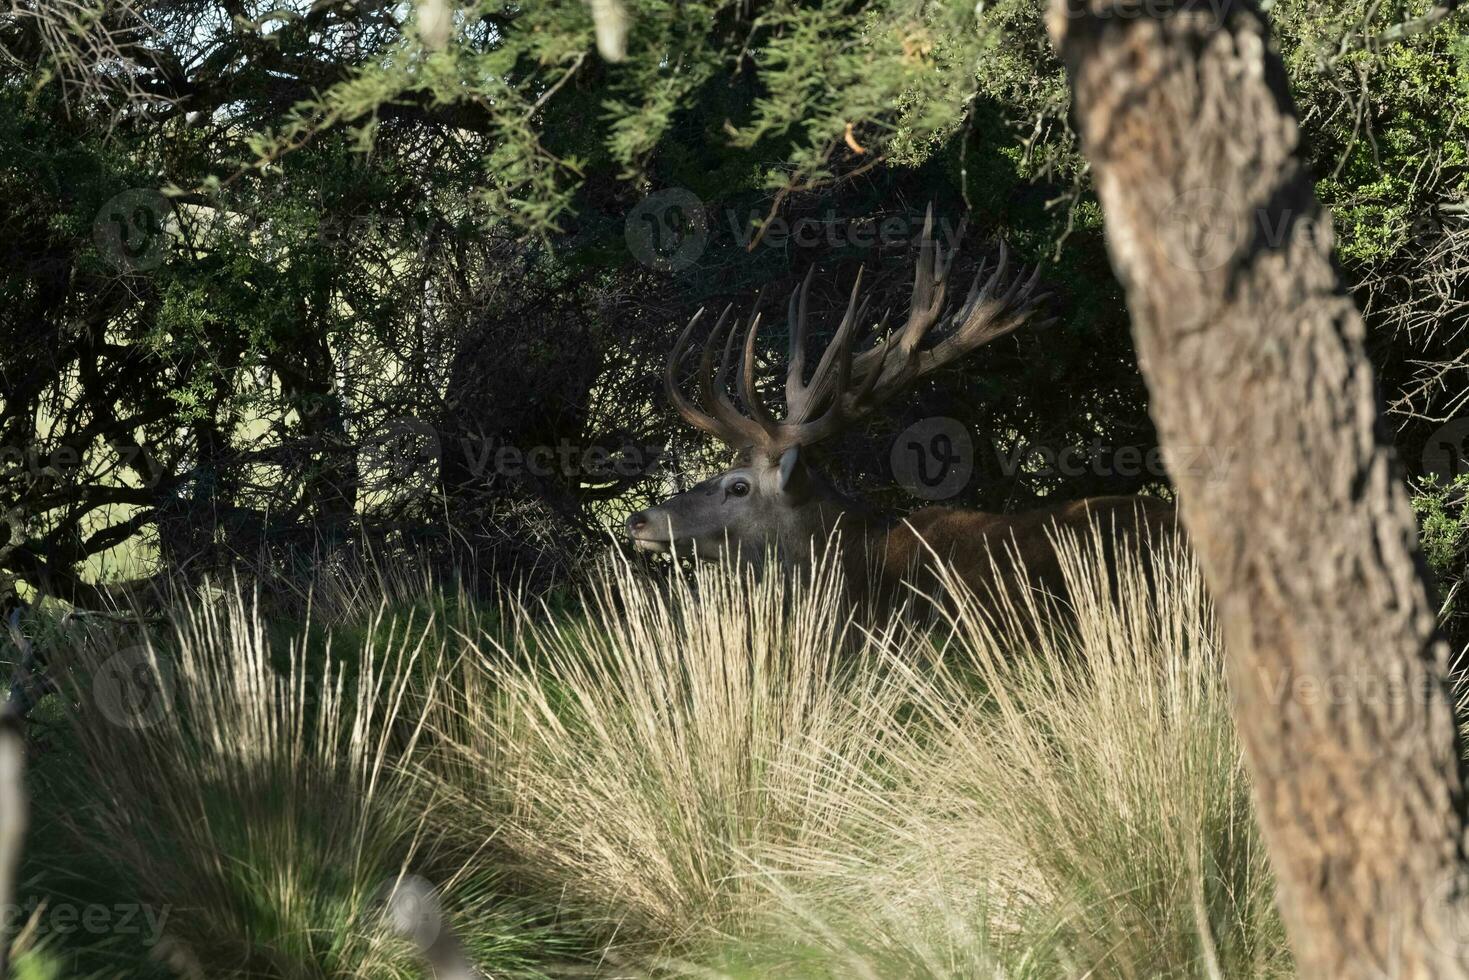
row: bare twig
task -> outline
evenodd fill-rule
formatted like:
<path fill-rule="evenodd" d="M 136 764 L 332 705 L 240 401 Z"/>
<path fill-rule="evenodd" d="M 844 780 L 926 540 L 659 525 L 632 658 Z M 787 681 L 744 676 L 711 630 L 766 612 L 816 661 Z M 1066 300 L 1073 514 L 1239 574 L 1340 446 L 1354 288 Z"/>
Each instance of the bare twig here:
<path fill-rule="evenodd" d="M 1432 30 L 1456 12 L 1460 5 L 1460 0 L 1445 0 L 1432 7 L 1423 15 L 1400 22 L 1374 34 L 1362 33 L 1348 35 L 1342 39 L 1336 52 L 1329 57 L 1322 59 L 1318 67 L 1321 73 L 1327 73 L 1345 56 L 1355 51 L 1367 49 L 1378 50 L 1386 46 L 1404 41 Z"/>

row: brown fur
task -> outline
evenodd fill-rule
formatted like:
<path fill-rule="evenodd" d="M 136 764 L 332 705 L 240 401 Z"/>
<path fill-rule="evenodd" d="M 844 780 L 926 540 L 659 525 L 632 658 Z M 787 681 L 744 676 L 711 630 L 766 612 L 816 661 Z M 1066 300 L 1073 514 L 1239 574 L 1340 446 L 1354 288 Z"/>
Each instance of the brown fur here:
<path fill-rule="evenodd" d="M 1154 498 L 1139 496 L 1108 496 L 1072 501 L 1021 514 L 999 514 L 940 507 L 925 508 L 888 527 L 867 531 L 864 551 L 879 558 L 869 572 L 856 571 L 867 580 L 868 592 L 889 602 L 902 596 L 905 581 L 928 593 L 936 583 L 933 571 L 935 558 L 949 562 L 958 578 L 980 597 L 991 595 L 998 588 L 1013 588 L 1020 583 L 1018 567 L 1025 568 L 1025 584 L 1064 599 L 1064 585 L 1053 538 L 1062 529 L 1089 536 L 1093 525 L 1099 526 L 1110 566 L 1118 544 L 1139 549 L 1177 532 L 1174 506 Z"/>
<path fill-rule="evenodd" d="M 1142 496 L 1092 497 L 1019 514 L 997 514 L 938 507 L 926 508 L 898 521 L 881 520 L 833 490 L 816 472 L 794 458 L 782 473 L 778 460 L 755 458 L 628 518 L 628 534 L 642 549 L 661 552 L 674 549 L 703 558 L 715 558 L 733 551 L 750 561 L 761 561 L 768 552 L 786 566 L 805 565 L 835 532 L 840 532 L 841 558 L 855 597 L 886 610 L 910 596 L 912 586 L 932 596 L 941 594 L 935 559 L 950 562 L 959 578 L 980 597 L 988 597 L 998 588 L 1023 584 L 1062 597 L 1063 583 L 1052 536 L 1064 528 L 1089 536 L 1095 523 L 1100 529 L 1109 564 L 1119 545 L 1137 548 L 1141 539 L 1154 542 L 1175 530 L 1174 509 L 1165 502 Z M 1019 582 L 1013 554 L 1025 567 L 1025 582 Z"/>

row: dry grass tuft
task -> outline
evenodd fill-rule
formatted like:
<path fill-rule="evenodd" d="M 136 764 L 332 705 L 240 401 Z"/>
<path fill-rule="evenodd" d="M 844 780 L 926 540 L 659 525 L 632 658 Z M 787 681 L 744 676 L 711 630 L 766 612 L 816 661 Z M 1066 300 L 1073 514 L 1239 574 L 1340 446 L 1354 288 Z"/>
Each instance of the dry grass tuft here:
<path fill-rule="evenodd" d="M 415 794 L 411 762 L 420 752 L 423 723 L 445 669 L 431 622 L 409 629 L 376 618 L 363 633 L 363 645 L 342 658 L 298 644 L 273 647 L 264 618 L 237 593 L 220 602 L 179 609 L 164 636 L 123 649 L 84 647 L 71 692 L 79 706 L 72 729 L 84 766 L 76 775 L 78 797 L 88 801 L 66 815 L 75 837 L 138 892 L 138 900 L 155 913 L 163 935 L 154 952 L 188 975 L 227 977 L 407 978 L 421 975 L 417 952 L 385 929 L 379 907 L 393 880 L 420 867 L 433 811 Z"/>
<path fill-rule="evenodd" d="M 1071 609 L 1056 610 L 1032 595 L 1010 596 L 1000 605 L 982 604 L 953 579 L 944 584 L 956 600 L 927 657 L 899 648 L 891 653 L 918 714 L 882 737 L 896 789 L 867 797 L 852 830 L 799 878 L 772 875 L 773 886 L 786 894 L 788 913 L 767 944 L 825 954 L 760 963 L 762 975 L 1202 977 L 1286 976 L 1292 969 L 1273 901 L 1273 882 L 1252 815 L 1248 784 L 1229 713 L 1217 629 L 1197 566 L 1179 544 L 1165 541 L 1151 555 L 1152 577 L 1136 558 L 1124 560 L 1114 581 L 1099 556 L 1100 540 L 1069 537 L 1061 543 Z"/>
<path fill-rule="evenodd" d="M 466 609 L 464 596 L 410 596 L 409 629 L 382 615 L 337 627 L 343 657 L 312 646 L 313 630 L 288 649 L 239 596 L 183 610 L 161 644 L 95 658 L 77 676 L 80 805 L 69 815 L 78 835 L 130 880 L 143 900 L 171 908 L 167 949 L 212 976 L 394 977 L 419 975 L 423 964 L 372 915 L 386 883 L 404 871 L 427 876 L 412 887 L 441 903 L 459 949 L 489 975 L 561 974 L 570 960 L 599 974 L 783 977 L 1270 977 L 1291 972 L 1229 712 L 1213 613 L 1191 556 L 1171 541 L 1109 575 L 1096 539 L 1063 541 L 1069 610 L 1024 594 L 982 604 L 955 580 L 937 626 L 862 630 L 848 616 L 835 560 L 801 580 L 712 565 L 660 585 L 615 562 L 602 572 L 575 613 L 508 599 L 497 610 Z M 363 600 L 351 589 L 325 604 L 347 617 Z"/>
<path fill-rule="evenodd" d="M 659 949 L 683 949 L 690 940 L 734 929 L 769 899 L 751 868 L 774 852 L 822 846 L 843 820 L 855 786 L 881 777 L 875 752 L 883 729 L 895 724 L 902 695 L 871 668 L 876 644 L 853 628 L 844 613 L 834 562 L 812 580 L 794 589 L 775 576 L 758 579 L 747 571 L 704 567 L 664 588 L 638 579 L 627 565 L 614 565 L 589 592 L 585 617 L 559 621 L 522 605 L 510 617 L 519 627 L 505 644 L 491 644 L 466 661 L 461 700 L 452 722 L 456 751 L 443 770 L 446 782 L 462 785 L 466 773 L 478 773 L 494 790 L 464 793 L 465 825 L 496 836 L 525 875 L 581 912 L 602 915 L 618 944 Z"/>
<path fill-rule="evenodd" d="M 585 618 L 567 623 L 522 606 L 509 617 L 520 628 L 469 666 L 439 777 L 452 786 L 480 773 L 481 790 L 463 795 L 465 833 L 494 838 L 534 886 L 585 916 L 602 919 L 610 950 L 647 968 L 797 976 L 1269 976 L 1290 972 L 1266 861 L 1252 818 L 1247 783 L 1229 716 L 1214 619 L 1197 569 L 1181 545 L 1165 542 L 1151 555 L 1151 572 L 1133 557 L 1112 578 L 1093 539 L 1063 541 L 1070 609 L 1059 610 L 1029 594 L 984 604 L 948 580 L 952 600 L 941 629 L 863 633 L 845 617 L 833 563 L 801 585 L 713 566 L 660 590 L 616 568 L 596 588 Z"/>

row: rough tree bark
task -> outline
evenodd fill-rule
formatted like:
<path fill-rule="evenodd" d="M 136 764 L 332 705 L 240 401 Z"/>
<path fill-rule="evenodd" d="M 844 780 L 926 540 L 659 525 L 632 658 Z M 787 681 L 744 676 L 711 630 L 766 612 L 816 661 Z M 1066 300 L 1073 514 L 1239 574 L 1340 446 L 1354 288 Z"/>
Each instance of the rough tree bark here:
<path fill-rule="evenodd" d="M 1302 976 L 1322 979 L 1469 976 L 1469 931 L 1464 930 L 1465 802 L 1460 746 L 1446 677 L 1447 647 L 1437 634 L 1410 507 L 1380 415 L 1361 322 L 1331 255 L 1331 230 L 1299 153 L 1299 128 L 1267 23 L 1251 1 L 1052 0 L 1048 27 L 1071 77 L 1075 116 L 1104 210 L 1110 254 L 1126 293 L 1154 417 L 1166 453 L 1208 445 L 1232 455 L 1224 476 L 1175 467 L 1182 516 L 1218 602 L 1227 645 L 1236 717 L 1254 779 L 1259 816 L 1278 878 L 1278 899 Z"/>

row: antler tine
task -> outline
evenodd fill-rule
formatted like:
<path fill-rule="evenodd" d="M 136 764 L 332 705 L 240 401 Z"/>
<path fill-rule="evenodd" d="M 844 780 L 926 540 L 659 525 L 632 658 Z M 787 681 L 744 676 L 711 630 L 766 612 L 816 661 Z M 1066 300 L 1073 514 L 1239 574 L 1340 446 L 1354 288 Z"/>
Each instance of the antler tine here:
<path fill-rule="evenodd" d="M 732 356 L 736 343 L 738 318 L 732 317 L 733 305 L 729 304 L 722 313 L 710 338 L 706 353 L 705 367 L 701 372 L 701 382 L 707 380 L 709 385 L 701 392 L 711 408 L 732 419 L 736 418 L 745 421 L 728 395 L 727 388 L 732 362 Z M 713 354 L 722 335 L 723 346 L 719 361 L 717 372 L 712 370 Z"/>
<path fill-rule="evenodd" d="M 758 310 L 763 294 L 762 290 L 761 298 L 757 300 L 757 311 L 751 316 L 746 333 L 743 350 L 741 379 L 741 397 L 754 422 L 767 433 L 774 434 L 779 428 L 779 424 L 757 395 L 756 380 L 755 345 L 762 314 Z"/>
<path fill-rule="evenodd" d="M 924 339 L 941 320 L 947 296 L 948 277 L 956 254 L 935 241 L 933 210 L 931 204 L 926 211 L 908 318 L 897 334 L 878 341 L 874 346 L 853 356 L 848 367 L 849 376 L 860 378 L 857 393 L 847 393 L 847 382 L 837 387 L 834 397 L 829 377 L 833 352 L 838 348 L 836 339 L 829 347 L 811 382 L 802 393 L 802 421 L 816 406 L 827 405 L 829 397 L 844 403 L 844 417 L 848 417 L 878 389 L 895 389 L 910 380 L 917 361 L 917 352 Z M 839 335 L 846 333 L 844 341 L 850 347 L 850 328 L 866 318 L 867 302 L 853 316 L 861 281 L 859 273 Z M 896 357 L 890 356 L 895 345 L 899 349 Z"/>
<path fill-rule="evenodd" d="M 1022 268 L 1020 275 L 1016 276 L 1001 301 L 1004 305 L 1023 305 L 1033 302 L 1033 294 L 1039 282 L 1040 267 L 1038 265 L 1027 279 Z"/>
<path fill-rule="evenodd" d="M 698 378 L 701 404 L 696 406 L 677 389 L 677 373 L 702 310 L 689 323 L 675 345 L 665 376 L 671 400 L 685 420 L 736 448 L 759 448 L 773 454 L 792 446 L 810 444 L 824 439 L 919 377 L 1019 327 L 1031 317 L 1044 295 L 1038 293 L 1040 268 L 1008 280 L 1009 252 L 1002 241 L 994 269 L 982 262 L 957 312 L 944 316 L 948 280 L 957 253 L 934 240 L 932 205 L 926 211 L 907 321 L 895 332 L 887 334 L 888 314 L 876 327 L 878 338 L 870 348 L 854 353 L 859 326 L 866 322 L 870 301 L 860 294 L 865 269 L 858 272 L 837 331 L 821 355 L 809 382 L 804 380 L 812 268 L 788 300 L 790 347 L 785 386 L 786 418 L 779 422 L 758 396 L 756 348 L 761 317 L 759 301 L 742 334 L 739 394 L 746 414 L 731 399 L 727 383 L 737 337 L 731 307 L 724 308 L 700 356 Z M 923 349 L 924 340 L 942 323 L 939 340 Z M 722 339 L 723 353 L 716 371 L 714 357 Z"/>
<path fill-rule="evenodd" d="M 714 351 L 731 323 L 732 305 L 725 308 L 710 335 L 700 359 L 699 380 L 700 395 L 704 408 L 713 413 L 713 419 L 719 427 L 719 431 L 706 430 L 733 448 L 742 449 L 749 448 L 762 442 L 766 435 L 765 430 L 754 421 L 741 415 L 725 391 L 735 334 L 733 330 L 728 331 L 717 373 L 714 366 Z"/>
<path fill-rule="evenodd" d="M 885 341 L 881 341 L 864 354 L 876 352 L 876 362 L 865 374 L 860 388 L 851 395 L 850 401 L 853 408 L 865 403 L 882 375 L 892 345 Z M 886 330 L 890 314 L 889 310 L 877 326 L 875 332 L 880 335 Z"/>
<path fill-rule="evenodd" d="M 958 253 L 957 247 L 945 250 L 943 244 L 932 238 L 931 216 L 932 212 L 932 205 L 930 202 L 925 222 L 924 237 L 932 241 L 934 252 L 932 280 L 941 285 L 945 284 Z M 960 222 L 952 241 L 956 243 L 961 242 L 967 230 L 968 214 L 961 217 Z"/>
<path fill-rule="evenodd" d="M 809 293 L 815 270 L 813 265 L 809 270 L 801 286 L 792 292 L 788 307 L 788 328 L 790 333 L 786 388 L 787 417 L 796 414 L 797 407 L 792 398 L 799 398 L 805 389 L 804 380 L 808 318 Z"/>
<path fill-rule="evenodd" d="M 793 390 L 788 387 L 787 394 L 789 415 L 787 425 L 802 425 L 808 422 L 812 413 L 826 403 L 832 392 L 831 372 L 834 363 L 842 361 L 844 352 L 847 359 L 846 375 L 850 376 L 851 341 L 856 323 L 864 316 L 867 306 L 865 301 L 859 306 L 861 283 L 865 268 L 860 268 L 852 288 L 845 313 L 836 333 L 820 358 L 809 382 Z M 840 397 L 846 385 L 844 381 L 835 388 L 836 396 Z"/>
<path fill-rule="evenodd" d="M 1037 266 L 1029 276 L 1017 275 L 999 296 L 994 295 L 996 286 L 1002 282 L 1007 266 L 1008 253 L 1002 242 L 996 268 L 985 280 L 982 288 L 972 289 L 973 299 L 966 302 L 953 319 L 958 321 L 956 328 L 935 346 L 919 354 L 917 373 L 926 373 L 950 362 L 981 346 L 1012 332 L 1027 321 L 1043 297 L 1036 292 L 1040 279 L 1040 270 Z"/>
<path fill-rule="evenodd" d="M 714 358 L 719 339 L 728 326 L 733 307 L 728 303 L 716 322 L 701 351 L 697 377 L 701 403 L 707 408 L 713 409 L 715 403 L 714 394 L 716 386 L 716 369 Z M 719 377 L 721 381 L 726 370 L 727 350 L 718 367 Z"/>
<path fill-rule="evenodd" d="M 966 214 L 961 217 L 958 229 L 953 239 L 955 243 L 961 242 L 967 231 L 969 216 Z M 954 259 L 957 255 L 957 246 L 950 254 L 950 268 Z M 946 267 L 946 274 L 949 268 Z"/>
<path fill-rule="evenodd" d="M 914 285 L 911 297 L 909 318 L 900 332 L 898 342 L 907 356 L 918 349 L 926 335 L 941 317 L 947 294 L 947 278 L 955 256 L 952 252 L 946 256 L 943 248 L 933 237 L 933 211 L 931 203 L 927 209 L 921 239 L 919 257 L 915 267 Z"/>
<path fill-rule="evenodd" d="M 999 247 L 999 255 L 995 268 L 991 271 L 988 259 L 982 259 L 978 265 L 964 300 L 951 319 L 958 322 L 965 322 L 977 306 L 983 303 L 991 302 L 991 297 L 995 284 L 1001 281 L 1008 265 L 1008 254 L 1006 244 L 1001 240 Z"/>
<path fill-rule="evenodd" d="M 1009 256 L 1007 244 L 1002 240 L 999 244 L 999 252 L 996 262 L 996 268 L 987 281 L 983 294 L 987 296 L 991 293 L 992 287 L 1003 281 L 1005 275 L 1008 270 Z M 1020 277 L 1016 277 L 1010 286 L 1013 291 L 1014 285 L 1020 281 Z M 1002 298 L 1001 302 L 1006 301 Z"/>
<path fill-rule="evenodd" d="M 977 267 L 969 289 L 961 306 L 957 318 L 963 319 L 979 300 L 988 288 L 988 284 L 993 281 L 992 277 L 987 278 L 985 274 L 989 265 L 988 260 L 982 259 Z"/>
<path fill-rule="evenodd" d="M 852 305 L 856 297 L 856 288 L 849 303 L 847 314 L 827 351 L 836 351 L 836 376 L 833 395 L 826 404 L 826 410 L 815 419 L 803 420 L 792 428 L 790 438 L 798 444 L 807 445 L 822 441 L 839 431 L 848 422 L 848 406 L 852 403 L 847 394 L 853 366 L 853 356 L 850 339 L 855 325 L 862 317 L 860 312 L 856 318 L 852 316 Z M 814 378 L 810 390 L 818 393 L 818 399 L 808 403 L 807 407 L 822 403 L 819 398 L 821 382 Z M 867 305 L 864 301 L 861 311 L 865 311 Z"/>
<path fill-rule="evenodd" d="M 666 365 L 664 378 L 666 391 L 672 405 L 681 417 L 696 428 L 723 441 L 728 441 L 727 434 L 722 424 L 701 410 L 684 395 L 679 385 L 678 372 L 687 350 L 688 343 L 697 325 L 703 317 L 706 311 L 702 308 L 696 312 L 678 338 Z"/>
<path fill-rule="evenodd" d="M 901 332 L 900 343 L 909 348 L 916 347 L 915 327 L 916 319 L 914 315 L 919 309 L 925 309 L 930 305 L 935 283 L 935 275 L 938 258 L 937 246 L 932 237 L 932 209 L 931 204 L 926 212 L 920 244 L 919 256 L 915 264 L 914 281 L 910 297 L 910 317 Z"/>
<path fill-rule="evenodd" d="M 1029 319 L 1044 295 L 1036 294 L 1041 275 L 1038 267 L 1028 276 L 1022 274 L 1007 282 L 1009 259 L 1008 249 L 1002 241 L 994 268 L 982 263 L 962 304 L 954 314 L 942 316 L 942 303 L 935 305 L 933 296 L 914 298 L 908 324 L 898 336 L 859 355 L 854 366 L 861 381 L 860 390 L 846 410 L 848 419 L 871 410 L 916 379 L 1018 328 Z M 939 321 L 954 328 L 925 350 L 917 346 Z M 899 349 L 897 357 L 888 357 L 895 338 Z M 939 275 L 948 274 L 947 262 Z M 911 329 L 916 321 L 922 329 Z"/>

